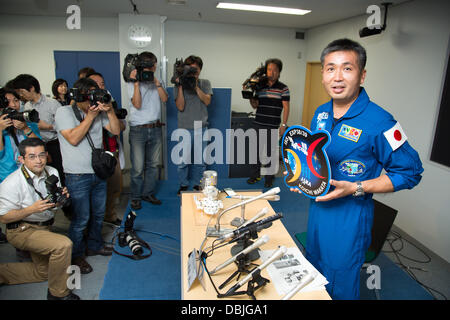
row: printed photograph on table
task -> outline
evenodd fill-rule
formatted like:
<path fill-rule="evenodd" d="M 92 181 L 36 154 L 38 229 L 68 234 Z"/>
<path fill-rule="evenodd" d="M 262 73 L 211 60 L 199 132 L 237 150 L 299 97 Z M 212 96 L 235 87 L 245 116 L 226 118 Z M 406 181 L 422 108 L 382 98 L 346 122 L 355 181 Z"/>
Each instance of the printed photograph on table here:
<path fill-rule="evenodd" d="M 324 130 L 319 130 L 312 133 L 307 128 L 300 126 L 291 126 L 286 130 L 282 140 L 282 149 L 283 161 L 286 168 L 287 174 L 284 179 L 285 183 L 289 188 L 296 187 L 306 196 L 314 199 L 318 196 L 324 195 L 328 192 L 331 175 L 330 167 L 328 157 L 325 151 L 331 140 L 329 133 Z"/>

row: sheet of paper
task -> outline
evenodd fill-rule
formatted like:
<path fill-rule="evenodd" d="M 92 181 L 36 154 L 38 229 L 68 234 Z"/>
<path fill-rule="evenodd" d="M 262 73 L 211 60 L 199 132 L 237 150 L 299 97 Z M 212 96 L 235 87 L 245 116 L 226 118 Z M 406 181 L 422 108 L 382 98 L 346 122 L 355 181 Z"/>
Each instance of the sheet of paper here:
<path fill-rule="evenodd" d="M 323 290 L 328 282 L 324 276 L 320 274 L 317 270 L 303 255 L 297 247 L 292 247 L 287 249 L 286 254 L 278 260 L 275 261 L 267 267 L 267 271 L 279 295 L 286 295 L 305 275 L 313 272 L 317 272 L 317 276 L 312 282 L 299 291 L 302 292 L 306 292 L 319 290 Z M 272 254 L 276 250 L 265 250 L 260 252 L 261 261 L 266 261 Z"/>

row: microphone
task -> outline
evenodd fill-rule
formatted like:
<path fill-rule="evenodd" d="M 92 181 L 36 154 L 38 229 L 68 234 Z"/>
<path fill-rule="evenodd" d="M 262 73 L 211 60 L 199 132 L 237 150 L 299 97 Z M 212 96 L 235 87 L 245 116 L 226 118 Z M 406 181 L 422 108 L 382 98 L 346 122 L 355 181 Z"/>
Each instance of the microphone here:
<path fill-rule="evenodd" d="M 299 291 L 314 280 L 317 275 L 317 272 L 313 271 L 313 272 L 308 274 L 300 280 L 300 282 L 285 295 L 281 300 L 288 300 L 290 299 Z"/>
<path fill-rule="evenodd" d="M 284 255 L 287 251 L 287 250 L 285 246 L 281 246 L 278 250 L 273 253 L 271 257 L 268 258 L 264 263 L 252 270 L 252 272 L 250 273 L 244 278 L 228 290 L 226 294 L 223 296 L 227 296 L 230 295 L 243 285 L 250 281 L 253 277 L 253 276 L 258 274 L 269 265 L 276 260 L 277 260 Z"/>
<path fill-rule="evenodd" d="M 215 269 L 210 272 L 211 275 L 222 269 L 230 264 L 235 261 L 236 261 L 238 256 L 247 254 L 255 249 L 268 242 L 269 238 L 269 236 L 268 235 L 264 235 L 256 241 L 254 243 L 243 250 L 215 268 Z"/>
<path fill-rule="evenodd" d="M 278 195 L 270 195 L 262 198 L 262 199 L 270 201 L 278 201 L 280 200 L 280 196 Z M 233 196 L 229 196 L 229 198 L 239 199 L 241 200 L 245 200 L 253 198 L 253 196 L 237 195 Z"/>
<path fill-rule="evenodd" d="M 260 211 L 252 218 L 247 221 L 238 228 L 240 228 L 244 227 L 249 224 L 255 221 L 263 216 L 269 212 L 267 211 L 269 211 L 267 207 L 265 207 Z"/>
<path fill-rule="evenodd" d="M 272 196 L 280 192 L 280 188 L 278 186 L 267 191 L 266 192 L 252 198 L 241 202 L 231 206 L 220 213 L 217 218 L 216 224 L 214 228 L 214 230 L 207 229 L 207 236 L 218 236 L 221 234 L 220 229 L 220 220 L 223 215 L 227 212 L 233 209 L 238 207 L 243 206 L 256 200 L 263 198 L 267 196 Z"/>
<path fill-rule="evenodd" d="M 223 242 L 224 241 L 231 238 L 236 237 L 245 233 L 250 232 L 251 227 L 257 227 L 255 228 L 261 227 L 272 221 L 282 218 L 284 216 L 280 213 L 276 214 L 261 220 L 248 224 L 247 226 L 241 227 L 220 237 L 218 240 Z"/>

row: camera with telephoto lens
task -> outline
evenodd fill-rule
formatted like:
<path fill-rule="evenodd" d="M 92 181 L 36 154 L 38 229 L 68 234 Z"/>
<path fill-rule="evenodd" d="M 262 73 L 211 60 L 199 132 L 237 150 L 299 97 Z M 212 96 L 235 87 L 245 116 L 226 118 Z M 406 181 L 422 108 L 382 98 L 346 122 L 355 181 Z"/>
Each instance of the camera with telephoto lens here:
<path fill-rule="evenodd" d="M 251 74 L 249 78 L 244 81 L 243 85 L 242 96 L 244 99 L 248 99 L 255 98 L 256 96 L 256 92 L 260 90 L 266 86 L 268 81 L 268 79 L 266 73 L 266 67 L 261 64 L 254 73 Z"/>
<path fill-rule="evenodd" d="M 78 88 L 71 88 L 69 92 L 69 94 L 70 98 L 74 100 L 76 102 L 82 102 L 89 101 L 90 105 L 94 105 L 98 102 L 103 104 L 107 104 L 111 102 L 112 98 L 110 94 L 106 90 L 102 89 L 97 89 L 89 90 L 87 94 L 83 94 Z"/>
<path fill-rule="evenodd" d="M 1 89 L 0 96 L 0 116 L 2 116 L 6 114 L 8 119 L 17 120 L 23 122 L 31 122 L 38 123 L 40 119 L 39 120 L 39 115 L 38 111 L 34 110 L 28 110 L 23 112 L 19 112 L 9 107 L 9 102 L 3 89 Z"/>
<path fill-rule="evenodd" d="M 184 64 L 183 59 L 176 59 L 174 66 L 174 70 L 173 75 L 170 82 L 178 86 L 181 85 L 184 89 L 194 91 L 197 83 L 196 76 L 198 69 L 189 65 Z M 175 81 L 178 77 L 179 82 Z"/>
<path fill-rule="evenodd" d="M 71 200 L 64 195 L 63 192 L 63 188 L 57 186 L 58 181 L 59 181 L 58 177 L 54 175 L 50 175 L 45 181 L 46 188 L 48 192 L 46 199 L 53 203 L 58 205 L 59 206 L 64 207 L 70 204 Z"/>
<path fill-rule="evenodd" d="M 96 104 L 98 102 L 103 104 L 107 104 L 111 102 L 112 98 L 108 91 L 104 89 L 92 89 L 94 90 L 90 90 L 87 95 L 88 99 L 92 105 Z"/>
<path fill-rule="evenodd" d="M 139 256 L 143 254 L 143 249 L 141 244 L 141 240 L 139 238 L 136 234 L 133 228 L 134 222 L 136 215 L 132 210 L 126 217 L 124 232 L 119 233 L 119 246 L 123 247 L 128 246 L 134 255 Z"/>

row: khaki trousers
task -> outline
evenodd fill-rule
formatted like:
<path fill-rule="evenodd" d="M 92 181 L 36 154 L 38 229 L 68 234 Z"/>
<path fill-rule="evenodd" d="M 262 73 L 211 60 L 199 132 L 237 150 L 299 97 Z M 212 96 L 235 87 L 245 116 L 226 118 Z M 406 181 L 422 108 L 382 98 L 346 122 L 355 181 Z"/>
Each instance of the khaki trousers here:
<path fill-rule="evenodd" d="M 66 236 L 51 232 L 49 226 L 38 226 L 26 223 L 22 223 L 18 228 L 12 229 L 7 229 L 7 236 L 8 242 L 16 248 L 30 252 L 32 262 L 12 263 L 8 263 L 0 264 L 0 283 L 11 284 L 18 284 L 40 282 L 48 280 L 48 287 L 51 294 L 57 297 L 63 297 L 71 292 L 67 287 L 67 282 L 68 276 L 67 269 L 71 264 L 72 243 L 70 239 Z"/>

